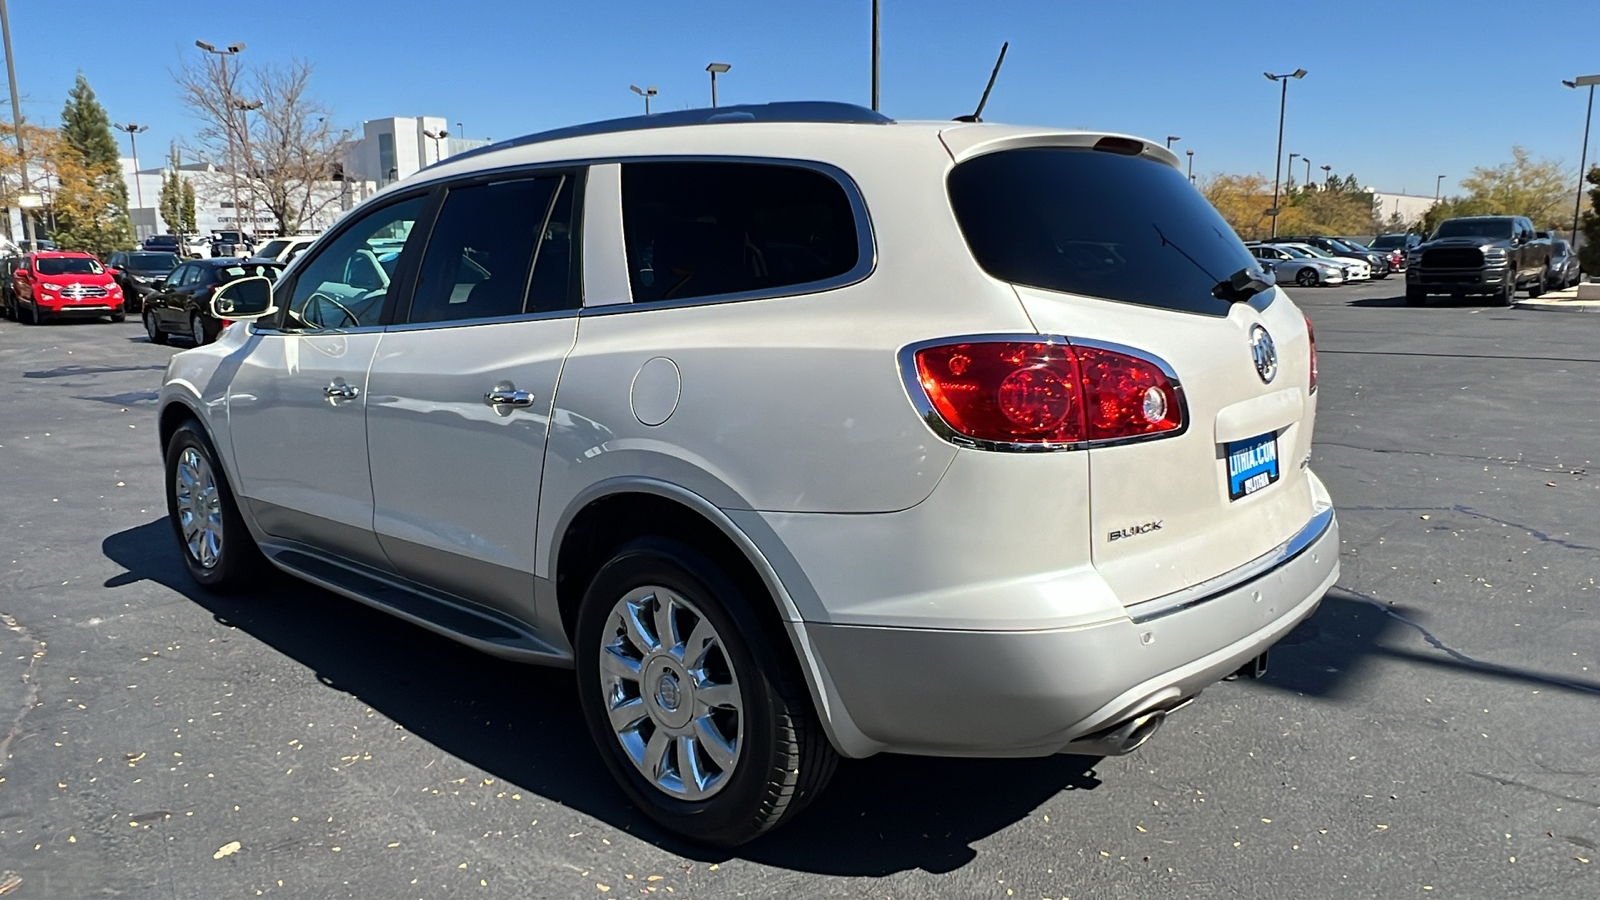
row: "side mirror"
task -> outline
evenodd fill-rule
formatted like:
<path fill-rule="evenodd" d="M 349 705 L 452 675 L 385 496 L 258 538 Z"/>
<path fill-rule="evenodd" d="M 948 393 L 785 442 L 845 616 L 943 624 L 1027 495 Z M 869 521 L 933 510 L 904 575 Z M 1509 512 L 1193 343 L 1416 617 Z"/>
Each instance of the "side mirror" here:
<path fill-rule="evenodd" d="M 215 291 L 209 302 L 211 314 L 217 318 L 233 320 L 255 320 L 277 311 L 273 301 L 272 281 L 264 276 L 252 276 L 227 283 Z"/>
<path fill-rule="evenodd" d="M 122 274 L 121 269 L 113 267 L 107 267 L 105 270 L 106 273 L 114 277 Z"/>

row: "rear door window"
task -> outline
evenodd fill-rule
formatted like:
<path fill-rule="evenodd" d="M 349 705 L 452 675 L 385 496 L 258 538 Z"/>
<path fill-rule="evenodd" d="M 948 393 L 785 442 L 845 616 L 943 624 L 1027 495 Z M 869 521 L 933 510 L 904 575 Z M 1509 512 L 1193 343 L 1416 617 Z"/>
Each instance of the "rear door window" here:
<path fill-rule="evenodd" d="M 1252 255 L 1218 213 L 1176 168 L 1145 158 L 1083 148 L 1027 148 L 989 153 L 958 164 L 948 177 L 948 191 L 959 225 L 978 264 L 993 277 L 1012 283 L 1190 313 L 1225 316 L 1231 303 L 1214 295 L 1212 290 L 1239 270 L 1255 265 Z M 1253 295 L 1251 305 L 1269 303 L 1272 291 Z"/>
<path fill-rule="evenodd" d="M 685 161 L 624 164 L 622 168 L 622 205 L 631 290 L 635 304 L 726 295 L 779 294 L 827 282 L 855 271 L 863 255 L 851 201 L 840 183 L 824 172 L 799 166 L 766 163 Z"/>

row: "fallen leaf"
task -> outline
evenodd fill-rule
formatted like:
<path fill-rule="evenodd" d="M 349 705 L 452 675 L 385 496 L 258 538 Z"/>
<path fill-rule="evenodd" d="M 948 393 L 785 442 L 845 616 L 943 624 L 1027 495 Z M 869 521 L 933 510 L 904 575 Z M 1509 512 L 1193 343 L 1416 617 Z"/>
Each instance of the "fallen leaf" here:
<path fill-rule="evenodd" d="M 610 886 L 602 883 L 596 883 L 597 890 L 604 891 L 608 891 L 611 889 Z"/>
<path fill-rule="evenodd" d="M 220 859 L 238 852 L 241 848 L 241 843 L 238 841 L 231 841 L 218 849 L 213 856 L 214 859 Z"/>

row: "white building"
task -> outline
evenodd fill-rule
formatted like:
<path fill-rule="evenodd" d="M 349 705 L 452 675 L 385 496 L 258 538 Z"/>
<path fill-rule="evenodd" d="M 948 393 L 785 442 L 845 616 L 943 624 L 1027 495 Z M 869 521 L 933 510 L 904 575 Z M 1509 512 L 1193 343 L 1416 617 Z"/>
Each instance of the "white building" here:
<path fill-rule="evenodd" d="M 253 197 L 247 180 L 241 179 L 236 184 L 227 171 L 207 161 L 181 163 L 176 170 L 179 179 L 194 186 L 196 227 L 201 236 L 223 230 L 242 230 L 259 238 L 276 233 L 277 219 L 258 197 Z M 141 240 L 155 234 L 177 233 L 177 223 L 169 223 L 162 219 L 158 211 L 162 178 L 172 172 L 166 165 L 134 171 L 132 159 L 122 159 L 122 171 L 128 189 L 129 211 L 136 239 Z M 373 185 L 331 180 L 314 185 L 308 219 L 300 224 L 301 231 L 316 232 L 326 229 L 359 199 L 373 192 Z M 239 207 L 235 207 L 235 190 Z"/>
<path fill-rule="evenodd" d="M 1436 202 L 1434 197 L 1372 191 L 1374 208 L 1380 221 L 1387 222 L 1396 214 L 1408 226 L 1421 220 L 1423 216 Z"/>
<path fill-rule="evenodd" d="M 344 170 L 346 177 L 358 181 L 370 181 L 381 187 L 407 177 L 424 167 L 467 150 L 488 145 L 490 140 L 467 140 L 449 133 L 446 118 L 433 116 L 416 117 L 394 117 L 363 122 L 363 136 L 347 146 L 345 157 Z M 430 137 L 429 132 L 443 137 Z"/>

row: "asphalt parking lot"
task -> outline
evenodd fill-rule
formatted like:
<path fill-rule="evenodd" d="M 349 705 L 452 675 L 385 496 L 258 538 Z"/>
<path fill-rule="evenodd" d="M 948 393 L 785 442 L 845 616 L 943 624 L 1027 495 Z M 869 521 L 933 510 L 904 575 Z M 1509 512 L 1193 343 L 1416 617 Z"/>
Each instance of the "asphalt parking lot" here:
<path fill-rule="evenodd" d="M 11 897 L 684 897 L 1594 897 L 1600 894 L 1600 429 L 1600 318 L 1467 306 L 1404 307 L 1400 278 L 1365 285 L 1294 292 L 1317 326 L 1322 387 L 1314 466 L 1332 490 L 1344 528 L 1343 576 L 1318 613 L 1275 650 L 1267 678 L 1215 685 L 1134 756 L 972 762 L 886 756 L 843 764 L 829 791 L 796 823 L 732 853 L 709 851 L 664 835 L 624 803 L 582 731 L 570 674 L 498 662 L 311 586 L 276 579 L 249 597 L 212 597 L 188 581 L 166 528 L 152 412 L 170 348 L 149 344 L 138 324 L 0 325 L 0 726 L 0 869 L 22 878 Z"/>

